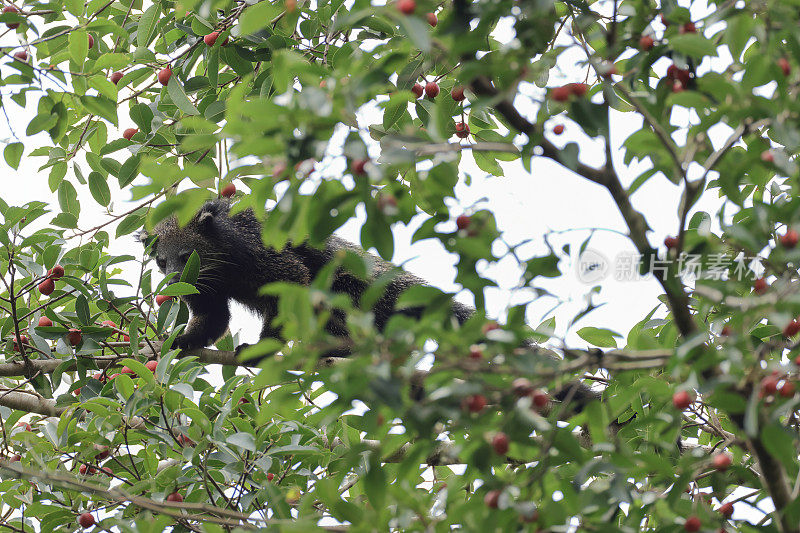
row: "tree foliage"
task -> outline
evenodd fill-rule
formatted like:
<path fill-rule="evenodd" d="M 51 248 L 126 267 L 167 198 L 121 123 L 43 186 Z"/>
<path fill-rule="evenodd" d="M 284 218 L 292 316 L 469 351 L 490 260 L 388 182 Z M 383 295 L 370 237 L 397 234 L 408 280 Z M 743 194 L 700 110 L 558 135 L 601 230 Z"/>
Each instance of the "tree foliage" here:
<path fill-rule="evenodd" d="M 0 95 L 5 114 L 34 109 L 26 124 L 8 123 L 14 135 L 2 151 L 7 165 L 17 169 L 23 158 L 37 157 L 55 200 L 14 206 L 2 200 L 0 334 L 3 338 L 1 526 L 10 530 L 73 531 L 84 512 L 110 531 L 308 530 L 399 530 L 692 531 L 715 528 L 799 532 L 797 352 L 798 176 L 798 11 L 792 2 L 649 2 L 402 0 L 388 5 L 335 1 L 53 0 L 3 4 Z M 146 257 L 109 253 L 110 243 L 173 214 L 184 222 L 227 185 L 236 184 L 235 209 L 253 208 L 263 222 L 264 243 L 277 248 L 303 240 L 317 246 L 349 220 L 366 213 L 359 244 L 390 260 L 394 251 L 392 225 L 427 216 L 413 239 L 435 239 L 458 257 L 456 281 L 474 296 L 479 312 L 460 328 L 449 315 L 450 295 L 428 286 L 408 290 L 400 303 L 427 306 L 421 321 L 397 316 L 379 333 L 365 310 L 379 295 L 383 278 L 365 296 L 360 310 L 330 290 L 330 277 L 339 266 L 366 274 L 368 266 L 356 255 L 342 255 L 307 287 L 277 283 L 263 289 L 280 296 L 280 321 L 290 345 L 268 339 L 249 352 L 282 352 L 251 372 L 241 372 L 230 334 L 213 349 L 181 354 L 169 346 L 189 314 L 178 299 L 155 305 L 155 294 L 178 296 L 194 291 L 192 271 L 171 287 L 153 278 Z M 491 210 L 478 208 L 456 220 L 446 204 L 469 160 L 499 181 L 515 161 L 529 171 L 536 157 L 549 158 L 611 195 L 644 266 L 660 259 L 663 299 L 622 340 L 604 323 L 579 330 L 588 346 L 561 349 L 564 359 L 552 360 L 521 342 L 526 338 L 561 348 L 552 318 L 532 331 L 525 323 L 525 305 L 511 307 L 501 328 L 485 318 L 483 291 L 494 284 L 476 266 L 511 258 L 520 264 L 519 288 L 536 288 L 540 277 L 557 277 L 567 249 L 532 258 L 515 245 L 492 248 L 500 234 Z M 683 190 L 672 239 L 660 247 L 632 196 L 647 182 L 667 179 Z M 325 320 L 333 308 L 347 310 L 353 356 L 334 364 L 318 363 L 327 342 Z M 604 393 L 579 414 L 543 395 L 578 377 Z M 685 253 L 718 275 L 688 280 L 677 275 Z M 611 141 L 620 122 L 636 117 L 643 125 L 619 146 Z M 108 210 L 108 222 L 87 229 L 80 216 L 88 210 Z M 703 195 L 720 196 L 719 210 L 706 213 L 692 208 Z M 645 169 L 630 184 L 619 176 L 635 160 Z M 607 148 L 594 160 L 581 152 L 593 139 Z M 757 279 L 746 259 L 761 254 L 764 271 Z M 50 141 L 38 146 L 24 137 L 44 132 Z M 216 379 L 206 373 L 211 364 L 223 364 Z M 119 208 L 114 201 L 130 197 L 134 208 Z M 736 502 L 733 522 L 722 502 Z"/>

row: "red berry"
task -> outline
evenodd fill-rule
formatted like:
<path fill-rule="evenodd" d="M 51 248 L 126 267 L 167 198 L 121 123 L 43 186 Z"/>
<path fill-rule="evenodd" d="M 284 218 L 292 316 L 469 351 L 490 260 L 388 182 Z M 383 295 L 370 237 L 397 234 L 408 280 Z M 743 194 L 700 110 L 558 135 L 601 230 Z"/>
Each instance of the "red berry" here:
<path fill-rule="evenodd" d="M 235 184 L 231 183 L 229 183 L 224 186 L 221 190 L 221 195 L 222 197 L 229 198 L 233 196 L 236 192 L 236 188 Z"/>
<path fill-rule="evenodd" d="M 654 39 L 651 36 L 647 35 L 641 37 L 639 41 L 639 48 L 644 51 L 648 51 L 652 49 L 655 43 Z"/>
<path fill-rule="evenodd" d="M 28 53 L 24 50 L 19 50 L 12 56 L 24 62 L 28 60 Z"/>
<path fill-rule="evenodd" d="M 690 516 L 686 521 L 684 525 L 684 531 L 692 533 L 700 531 L 702 525 L 701 520 L 696 516 Z"/>
<path fill-rule="evenodd" d="M 681 26 L 681 27 L 679 31 L 681 34 L 690 33 L 696 33 L 696 27 L 694 23 L 692 22 L 688 22 Z"/>
<path fill-rule="evenodd" d="M 396 208 L 398 204 L 396 198 L 391 194 L 382 194 L 382 193 L 378 195 L 376 203 L 379 210 L 384 211 L 390 208 Z"/>
<path fill-rule="evenodd" d="M 91 49 L 94 47 L 94 39 L 92 35 L 90 33 L 88 36 L 88 48 Z"/>
<path fill-rule="evenodd" d="M 25 431 L 32 431 L 32 428 L 30 424 L 26 422 L 18 422 L 16 425 L 16 427 L 20 427 L 21 428 Z"/>
<path fill-rule="evenodd" d="M 59 280 L 65 274 L 65 270 L 63 266 L 57 264 L 52 267 L 48 272 L 48 276 L 54 280 Z"/>
<path fill-rule="evenodd" d="M 94 466 L 92 466 L 85 464 L 81 464 L 79 467 L 79 473 L 82 475 L 92 475 L 96 474 L 97 470 Z"/>
<path fill-rule="evenodd" d="M 693 401 L 692 397 L 689 392 L 685 390 L 682 390 L 674 393 L 672 400 L 674 407 L 679 410 L 685 410 L 690 406 Z"/>
<path fill-rule="evenodd" d="M 680 81 L 675 81 L 673 84 L 672 88 L 672 92 L 674 93 L 678 93 L 683 92 L 685 88 L 683 83 Z"/>
<path fill-rule="evenodd" d="M 459 215 L 456 220 L 456 225 L 459 230 L 465 230 L 470 226 L 471 222 L 471 216 L 465 214 Z"/>
<path fill-rule="evenodd" d="M 483 351 L 479 345 L 472 345 L 470 348 L 469 358 L 476 360 L 479 360 L 483 358 Z"/>
<path fill-rule="evenodd" d="M 768 290 L 769 286 L 765 278 L 759 278 L 754 281 L 753 285 L 753 289 L 755 293 L 759 294 L 763 294 Z"/>
<path fill-rule="evenodd" d="M 430 98 L 435 98 L 439 94 L 440 90 L 438 84 L 433 81 L 429 81 L 425 86 L 425 94 Z"/>
<path fill-rule="evenodd" d="M 731 456 L 723 452 L 714 454 L 712 462 L 715 469 L 719 471 L 724 471 L 728 469 L 732 464 L 732 460 Z"/>
<path fill-rule="evenodd" d="M 455 135 L 458 137 L 463 139 L 468 137 L 470 134 L 470 130 L 469 125 L 463 122 L 460 122 L 455 124 Z"/>
<path fill-rule="evenodd" d="M 116 328 L 117 326 L 114 322 L 110 320 L 106 320 L 106 321 L 101 322 L 101 325 L 113 328 Z"/>
<path fill-rule="evenodd" d="M 666 17 L 663 13 L 661 14 L 660 15 L 660 20 L 662 24 L 666 27 L 668 27 L 670 26 L 670 22 L 669 22 Z"/>
<path fill-rule="evenodd" d="M 3 9 L 2 13 L 19 13 L 19 9 L 12 5 L 8 6 L 7 6 Z M 19 27 L 20 23 L 16 22 L 12 22 L 14 23 L 6 23 L 7 27 L 10 29 L 15 29 Z"/>
<path fill-rule="evenodd" d="M 497 509 L 500 495 L 500 490 L 492 490 L 487 492 L 484 498 L 484 502 L 486 506 L 492 509 Z"/>
<path fill-rule="evenodd" d="M 523 397 L 528 395 L 532 393 L 533 391 L 531 382 L 527 378 L 522 377 L 514 379 L 511 386 L 513 394 L 519 397 Z"/>
<path fill-rule="evenodd" d="M 723 517 L 727 519 L 731 517 L 734 510 L 732 502 L 726 502 L 721 505 L 718 510 Z"/>
<path fill-rule="evenodd" d="M 41 327 L 46 327 L 53 326 L 53 324 L 52 320 L 45 316 L 41 316 L 38 322 L 38 326 Z"/>
<path fill-rule="evenodd" d="M 214 45 L 219 35 L 219 31 L 215 31 L 206 35 L 205 35 L 203 39 L 206 45 L 210 47 Z"/>
<path fill-rule="evenodd" d="M 787 58 L 783 57 L 782 57 L 778 59 L 778 65 L 782 71 L 784 75 L 784 76 L 788 76 L 791 72 L 791 67 L 789 62 Z"/>
<path fill-rule="evenodd" d="M 121 371 L 122 374 L 135 374 L 135 372 L 130 368 L 126 366 L 124 366 Z"/>
<path fill-rule="evenodd" d="M 21 455 L 17 454 L 13 454 L 9 459 L 10 462 L 17 462 L 21 461 Z"/>
<path fill-rule="evenodd" d="M 415 0 L 398 0 L 396 4 L 397 9 L 405 15 L 409 15 L 413 14 L 416 8 L 416 4 Z"/>
<path fill-rule="evenodd" d="M 270 473 L 267 474 L 267 479 L 268 481 L 272 481 L 274 478 L 274 474 L 270 472 Z"/>
<path fill-rule="evenodd" d="M 664 243 L 667 249 L 676 249 L 678 245 L 678 241 L 677 237 L 669 236 L 664 239 Z"/>
<path fill-rule="evenodd" d="M 145 365 L 147 369 L 154 373 L 155 373 L 158 362 L 154 360 L 149 360 Z"/>
<path fill-rule="evenodd" d="M 794 383 L 790 381 L 785 381 L 782 385 L 779 390 L 779 394 L 785 398 L 790 398 L 795 395 L 796 389 Z"/>
<path fill-rule="evenodd" d="M 110 81 L 116 85 L 121 80 L 123 76 L 123 72 L 115 71 L 117 72 L 112 73 L 110 77 Z"/>
<path fill-rule="evenodd" d="M 562 86 L 551 89 L 550 94 L 551 99 L 558 102 L 566 102 L 569 98 L 572 92 L 568 86 Z"/>
<path fill-rule="evenodd" d="M 788 229 L 786 233 L 780 237 L 780 242 L 782 246 L 789 249 L 793 248 L 797 245 L 800 240 L 800 235 L 796 230 L 792 229 Z"/>
<path fill-rule="evenodd" d="M 172 296 L 160 295 L 156 295 L 155 300 L 156 304 L 159 306 L 163 305 L 166 302 L 172 300 Z"/>
<path fill-rule="evenodd" d="M 502 432 L 498 432 L 492 440 L 492 446 L 495 452 L 500 455 L 506 455 L 509 449 L 509 439 L 507 435 Z"/>
<path fill-rule="evenodd" d="M 473 413 L 479 413 L 486 407 L 487 403 L 486 397 L 480 394 L 476 394 L 466 398 L 466 406 L 469 411 Z"/>
<path fill-rule="evenodd" d="M 564 132 L 565 128 L 566 127 L 562 124 L 558 124 L 553 127 L 553 133 L 556 135 L 560 135 Z"/>
<path fill-rule="evenodd" d="M 435 27 L 436 27 L 438 23 L 438 19 L 436 14 L 434 13 L 426 13 L 426 18 L 430 26 Z"/>
<path fill-rule="evenodd" d="M 67 335 L 67 339 L 70 345 L 77 346 L 81 342 L 82 338 L 81 329 L 71 328 Z"/>
<path fill-rule="evenodd" d="M 761 160 L 767 163 L 774 163 L 774 155 L 772 151 L 770 150 L 766 150 L 762 152 L 760 156 Z"/>
<path fill-rule="evenodd" d="M 571 93 L 572 94 L 579 98 L 584 97 L 588 90 L 588 85 L 584 83 L 572 83 L 567 85 L 568 88 Z"/>
<path fill-rule="evenodd" d="M 494 321 L 490 321 L 483 325 L 482 332 L 485 336 L 488 332 L 501 328 L 500 327 L 498 323 Z"/>
<path fill-rule="evenodd" d="M 190 447 L 195 446 L 196 443 L 191 439 L 187 436 L 183 434 L 179 434 L 176 439 L 179 444 L 183 447 Z"/>
<path fill-rule="evenodd" d="M 422 85 L 418 83 L 415 83 L 411 90 L 415 95 L 418 99 L 419 98 L 421 97 L 424 91 L 424 89 Z"/>
<path fill-rule="evenodd" d="M 786 325 L 783 331 L 783 335 L 787 338 L 791 338 L 800 333 L 800 323 L 797 319 L 793 319 Z"/>
<path fill-rule="evenodd" d="M 167 67 L 159 71 L 157 75 L 157 78 L 160 83 L 165 86 L 167 85 L 172 75 L 171 67 L 167 65 Z"/>
<path fill-rule="evenodd" d="M 351 164 L 351 170 L 354 175 L 360 176 L 365 175 L 365 166 L 369 160 L 367 159 L 355 159 Z"/>
<path fill-rule="evenodd" d="M 113 475 L 113 472 L 110 467 L 106 466 L 105 466 L 101 468 L 100 471 L 110 477 L 114 476 Z"/>
<path fill-rule="evenodd" d="M 777 393 L 778 383 L 779 381 L 776 377 L 770 376 L 762 379 L 761 384 L 761 392 L 763 396 L 771 395 Z"/>
<path fill-rule="evenodd" d="M 29 340 L 27 336 L 23 335 L 20 335 L 19 339 L 19 344 L 25 345 L 29 345 Z M 13 347 L 14 351 L 20 351 L 17 340 L 14 340 Z"/>
<path fill-rule="evenodd" d="M 179 502 L 177 503 L 183 502 L 183 496 L 177 491 L 170 494 L 166 497 L 166 501 L 173 502 Z"/>
<path fill-rule="evenodd" d="M 730 327 L 726 325 L 726 326 L 723 327 L 720 333 L 723 336 L 730 336 L 732 332 Z"/>
<path fill-rule="evenodd" d="M 95 525 L 95 520 L 94 516 L 90 513 L 86 512 L 79 515 L 78 518 L 78 524 L 83 528 L 89 528 Z"/>
<path fill-rule="evenodd" d="M 464 87 L 459 85 L 454 87 L 451 91 L 451 95 L 452 99 L 458 102 L 461 102 L 465 100 Z"/>
<path fill-rule="evenodd" d="M 95 458 L 98 461 L 102 461 L 110 456 L 110 452 L 108 446 L 95 444 L 93 445 L 94 449 L 98 452 Z"/>
<path fill-rule="evenodd" d="M 127 128 L 123 133 L 123 138 L 130 141 L 135 134 L 139 132 L 138 128 Z"/>
<path fill-rule="evenodd" d="M 605 70 L 602 74 L 604 78 L 611 79 L 612 75 L 617 75 L 618 71 L 616 67 L 617 66 L 612 63 L 608 63 L 604 66 Z"/>
<path fill-rule="evenodd" d="M 50 295 L 54 291 L 55 287 L 55 283 L 53 279 L 49 278 L 43 281 L 38 285 L 38 289 L 41 294 L 46 295 Z"/>
<path fill-rule="evenodd" d="M 546 408 L 549 404 L 550 400 L 549 395 L 545 392 L 540 390 L 536 390 L 531 393 L 531 398 L 533 406 L 540 410 Z"/>

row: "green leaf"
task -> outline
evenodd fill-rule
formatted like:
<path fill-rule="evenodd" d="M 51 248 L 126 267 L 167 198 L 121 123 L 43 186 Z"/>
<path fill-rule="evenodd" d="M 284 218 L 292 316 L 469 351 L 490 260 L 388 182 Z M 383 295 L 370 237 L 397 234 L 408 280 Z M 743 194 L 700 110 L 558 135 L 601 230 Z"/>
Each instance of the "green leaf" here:
<path fill-rule="evenodd" d="M 281 4 L 264 1 L 257 3 L 247 8 L 240 17 L 238 27 L 240 35 L 249 35 L 269 26 L 271 21 L 283 11 Z"/>
<path fill-rule="evenodd" d="M 48 112 L 37 115 L 31 120 L 26 129 L 26 135 L 31 136 L 44 130 L 48 130 L 55 126 L 58 120 L 58 115 Z"/>
<path fill-rule="evenodd" d="M 69 42 L 69 54 L 73 62 L 81 67 L 85 61 L 88 53 L 89 47 L 88 32 L 79 29 L 70 31 L 68 38 Z"/>
<path fill-rule="evenodd" d="M 200 113 L 197 109 L 191 102 L 184 91 L 177 78 L 177 76 L 173 75 L 168 82 L 167 89 L 172 100 L 179 109 L 185 113 L 191 115 L 197 115 Z"/>
<path fill-rule="evenodd" d="M 713 41 L 707 39 L 700 33 L 687 33 L 673 36 L 668 40 L 672 49 L 680 53 L 693 57 L 716 56 L 716 46 Z"/>
<path fill-rule="evenodd" d="M 622 337 L 622 335 L 607 329 L 591 327 L 585 327 L 577 331 L 578 336 L 593 345 L 606 348 L 617 348 L 617 343 L 615 337 Z"/>
<path fill-rule="evenodd" d="M 61 182 L 58 188 L 58 200 L 62 211 L 70 213 L 78 217 L 80 211 L 80 207 L 77 196 L 77 192 L 73 185 L 68 181 L 61 181 Z"/>
<path fill-rule="evenodd" d="M 107 120 L 114 125 L 118 125 L 117 110 L 116 102 L 104 96 L 91 96 L 85 95 L 80 97 L 81 102 L 90 113 L 101 117 Z"/>
<path fill-rule="evenodd" d="M 141 158 L 138 154 L 136 154 L 127 159 L 122 165 L 119 172 L 118 179 L 120 188 L 123 188 L 129 185 L 137 176 Z"/>
<path fill-rule="evenodd" d="M 144 216 L 137 213 L 132 213 L 125 218 L 117 227 L 116 234 L 117 238 L 121 236 L 129 234 L 143 226 L 144 220 Z"/>
<path fill-rule="evenodd" d="M 181 274 L 180 281 L 191 284 L 195 284 L 197 281 L 200 269 L 200 259 L 196 250 L 191 253 Z"/>
<path fill-rule="evenodd" d="M 108 206 L 111 200 L 110 190 L 105 178 L 100 173 L 92 171 L 88 178 L 88 184 L 93 197 L 101 206 Z"/>
<path fill-rule="evenodd" d="M 153 39 L 155 33 L 156 25 L 160 9 L 160 2 L 155 2 L 141 15 L 137 29 L 137 45 L 140 47 L 147 47 Z"/>
<path fill-rule="evenodd" d="M 78 319 L 82 325 L 86 326 L 91 325 L 91 315 L 88 302 L 84 295 L 80 294 L 75 301 L 75 309 Z"/>
<path fill-rule="evenodd" d="M 19 166 L 24 151 L 24 147 L 23 143 L 18 142 L 14 142 L 7 145 L 4 151 L 4 157 L 7 164 L 12 168 L 16 170 Z"/>
<path fill-rule="evenodd" d="M 400 16 L 397 21 L 401 31 L 407 35 L 414 46 L 424 53 L 431 51 L 430 26 L 418 16 Z"/>
<path fill-rule="evenodd" d="M 797 476 L 797 466 L 795 445 L 793 436 L 780 426 L 774 423 L 763 426 L 761 433 L 761 440 L 769 454 L 778 459 L 785 467 L 792 478 Z"/>
<path fill-rule="evenodd" d="M 109 69 L 118 70 L 128 66 L 131 64 L 132 60 L 129 54 L 121 53 L 103 53 L 97 60 L 94 65 L 94 69 L 99 70 Z"/>
<path fill-rule="evenodd" d="M 138 103 L 131 107 L 129 114 L 130 117 L 143 133 L 148 134 L 151 130 L 151 126 L 154 115 L 150 107 L 143 103 Z"/>
<path fill-rule="evenodd" d="M 497 160 L 491 153 L 475 151 L 472 155 L 477 166 L 482 170 L 493 176 L 505 176 L 502 168 L 497 161 Z"/>
<path fill-rule="evenodd" d="M 178 296 L 190 294 L 198 294 L 199 292 L 194 286 L 188 283 L 184 282 L 177 282 L 167 286 L 160 291 L 159 294 L 167 296 Z"/>

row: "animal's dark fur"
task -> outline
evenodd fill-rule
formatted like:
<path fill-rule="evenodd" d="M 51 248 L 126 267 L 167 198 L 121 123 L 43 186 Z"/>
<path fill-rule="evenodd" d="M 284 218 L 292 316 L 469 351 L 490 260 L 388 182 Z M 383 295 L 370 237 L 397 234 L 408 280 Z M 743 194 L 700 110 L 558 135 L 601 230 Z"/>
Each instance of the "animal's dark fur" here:
<path fill-rule="evenodd" d="M 210 345 L 223 335 L 230 319 L 228 300 L 234 299 L 263 317 L 262 337 L 279 337 L 280 333 L 272 324 L 278 309 L 275 297 L 259 295 L 259 288 L 268 283 L 279 281 L 307 284 L 330 262 L 337 251 L 347 249 L 363 255 L 370 263 L 375 279 L 396 267 L 335 236 L 329 238 L 323 250 L 306 245 L 288 246 L 279 252 L 262 244 L 260 223 L 249 209 L 229 217 L 229 204 L 221 199 L 205 204 L 189 224 L 181 228 L 173 217 L 161 222 L 153 230 L 157 238 L 153 254 L 160 269 L 164 274 L 177 273 L 176 281 L 192 251 L 197 251 L 201 261 L 201 271 L 197 284 L 200 293 L 183 297 L 193 313 L 185 332 L 176 338 L 175 347 L 193 349 Z M 424 281 L 405 271 L 393 279 L 373 309 L 376 326 L 381 330 L 395 311 L 394 305 L 401 291 Z M 340 269 L 331 286 L 332 291 L 349 294 L 355 306 L 370 283 Z M 472 309 L 454 301 L 453 312 L 462 323 L 472 314 Z M 331 320 L 327 329 L 332 335 L 345 336 L 347 332 L 342 320 Z M 403 312 L 418 316 L 420 310 L 410 309 Z"/>
<path fill-rule="evenodd" d="M 337 251 L 344 249 L 356 252 L 368 260 L 375 279 L 397 267 L 335 236 L 329 238 L 323 250 L 306 245 L 288 246 L 280 251 L 265 247 L 262 242 L 261 225 L 250 209 L 229 217 L 229 203 L 223 200 L 215 200 L 205 204 L 189 224 L 180 228 L 174 218 L 163 221 L 154 228 L 156 239 L 153 254 L 161 271 L 166 274 L 177 273 L 176 281 L 193 250 L 200 256 L 201 270 L 196 286 L 200 293 L 183 297 L 192 312 L 192 316 L 184 332 L 175 339 L 174 346 L 184 349 L 195 349 L 211 345 L 226 332 L 230 318 L 228 303 L 230 299 L 236 300 L 263 317 L 262 337 L 280 337 L 280 331 L 271 324 L 278 311 L 276 297 L 258 294 L 261 286 L 277 281 L 307 284 L 330 262 Z M 403 271 L 388 284 L 384 294 L 373 307 L 376 327 L 381 330 L 396 311 L 395 304 L 399 295 L 410 286 L 422 284 L 424 280 Z M 349 295 L 356 306 L 370 283 L 340 268 L 331 285 L 332 291 Z M 555 395 L 560 399 L 567 396 L 585 400 L 597 397 L 587 388 L 579 384 L 577 390 L 570 392 L 571 386 Z M 328 322 L 327 330 L 334 336 L 348 335 L 343 319 L 335 317 Z M 453 314 L 462 324 L 474 313 L 473 309 L 453 301 Z M 422 309 L 403 309 L 403 313 L 418 317 Z"/>

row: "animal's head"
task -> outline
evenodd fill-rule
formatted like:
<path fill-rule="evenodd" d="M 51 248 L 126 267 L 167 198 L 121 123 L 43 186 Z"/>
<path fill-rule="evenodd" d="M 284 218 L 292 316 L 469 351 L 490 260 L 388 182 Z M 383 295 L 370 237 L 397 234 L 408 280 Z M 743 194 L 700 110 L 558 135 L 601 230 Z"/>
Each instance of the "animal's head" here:
<path fill-rule="evenodd" d="M 219 234 L 220 223 L 227 215 L 229 207 L 227 203 L 220 201 L 213 201 L 205 204 L 190 222 L 183 227 L 179 226 L 176 218 L 172 217 L 159 222 L 153 229 L 152 236 L 156 239 L 152 246 L 151 253 L 160 271 L 166 275 L 177 273 L 170 282 L 177 282 L 191 254 L 196 251 L 200 258 L 201 274 L 210 270 L 217 261 L 220 251 L 221 240 Z M 138 236 L 145 244 L 152 235 L 143 232 Z"/>

